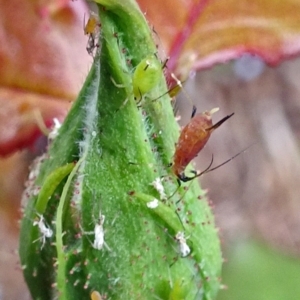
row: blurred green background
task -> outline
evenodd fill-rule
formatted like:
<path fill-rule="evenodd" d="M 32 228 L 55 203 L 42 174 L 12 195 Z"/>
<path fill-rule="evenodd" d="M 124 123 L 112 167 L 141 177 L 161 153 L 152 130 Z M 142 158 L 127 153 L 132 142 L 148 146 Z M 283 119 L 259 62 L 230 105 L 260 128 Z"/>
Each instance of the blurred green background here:
<path fill-rule="evenodd" d="M 256 241 L 252 240 L 244 243 L 240 242 L 228 251 L 228 262 L 224 263 L 223 274 L 223 283 L 228 286 L 220 292 L 217 300 L 282 300 L 286 299 L 291 300 L 300 300 L 300 260 L 282 254 Z"/>

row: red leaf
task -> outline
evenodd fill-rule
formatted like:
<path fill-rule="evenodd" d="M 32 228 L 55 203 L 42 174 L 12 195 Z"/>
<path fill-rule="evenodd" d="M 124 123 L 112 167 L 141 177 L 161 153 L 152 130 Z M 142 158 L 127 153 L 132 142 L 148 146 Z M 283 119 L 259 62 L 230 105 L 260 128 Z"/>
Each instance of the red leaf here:
<path fill-rule="evenodd" d="M 199 69 L 209 67 L 216 63 L 224 62 L 230 59 L 236 58 L 247 52 L 258 54 L 269 64 L 274 65 L 278 64 L 281 60 L 298 54 L 300 49 L 300 2 L 292 0 L 283 1 L 275 0 L 186 0 L 176 1 L 176 6 L 173 0 L 156 1 L 138 0 L 148 19 L 154 26 L 159 35 L 170 58 L 168 65 L 170 70 L 185 78 L 191 69 Z"/>
<path fill-rule="evenodd" d="M 45 122 L 49 127 L 53 125 L 53 117 L 57 118 L 62 121 L 67 113 L 70 106 L 70 102 L 58 100 L 56 98 L 44 95 L 41 96 L 36 94 L 19 90 L 14 90 L 10 88 L 0 88 L 0 103 L 1 107 L 0 114 L 0 155 L 4 156 L 11 153 L 14 150 L 22 149 L 23 147 L 30 146 L 41 133 L 41 132 L 38 126 L 40 122 Z"/>
<path fill-rule="evenodd" d="M 0 0 L 0 38 L 1 42 L 0 49 L 0 100 L 1 110 L 0 133 L 0 155 L 4 155 L 23 147 L 29 146 L 39 132 L 34 112 L 39 111 L 49 125 L 54 117 L 63 117 L 70 102 L 76 98 L 92 60 L 85 50 L 87 39 L 84 35 L 83 28 L 83 21 L 84 15 L 87 11 L 83 1 L 54 0 L 50 1 Z"/>

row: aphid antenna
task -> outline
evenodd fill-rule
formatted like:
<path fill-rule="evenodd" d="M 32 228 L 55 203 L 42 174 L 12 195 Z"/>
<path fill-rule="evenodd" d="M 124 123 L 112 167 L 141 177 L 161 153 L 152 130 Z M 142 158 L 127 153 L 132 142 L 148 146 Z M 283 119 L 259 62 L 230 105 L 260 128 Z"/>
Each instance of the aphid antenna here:
<path fill-rule="evenodd" d="M 85 26 L 86 24 L 85 19 L 86 13 L 84 13 L 83 24 L 83 30 L 86 35 L 86 31 Z"/>
<path fill-rule="evenodd" d="M 176 201 L 176 205 L 178 205 L 179 202 L 184 198 L 186 194 L 189 189 L 192 182 L 191 181 L 189 185 L 188 185 L 186 190 L 185 190 L 183 194 L 180 198 L 180 199 Z"/>
<path fill-rule="evenodd" d="M 162 66 L 163 71 L 166 67 L 167 69 L 167 64 L 170 58 L 171 57 L 166 57 L 166 58 L 163 63 Z"/>
<path fill-rule="evenodd" d="M 215 170 L 223 166 L 231 161 L 246 151 L 251 147 L 258 143 L 253 143 L 244 149 L 233 156 L 222 163 L 212 168 L 211 168 L 213 161 L 213 154 L 211 162 L 207 168 L 203 171 L 199 173 L 198 173 L 195 171 L 192 172 L 196 174 L 194 175 L 196 176 L 188 177 L 183 174 L 181 174 L 179 180 L 183 182 L 187 182 L 192 180 L 203 175 Z"/>
<path fill-rule="evenodd" d="M 181 186 L 181 182 L 179 178 L 177 178 L 177 183 L 178 185 L 174 192 L 169 196 L 167 200 L 171 199 L 173 196 L 174 198 L 174 196 L 178 191 Z M 181 197 L 177 202 L 176 200 L 176 204 L 182 199 Z M 185 193 L 184 194 L 185 196 Z"/>
<path fill-rule="evenodd" d="M 152 100 L 152 101 L 156 101 L 168 94 L 172 98 L 176 96 L 178 94 L 179 90 L 183 90 L 186 96 L 193 105 L 193 102 L 189 95 L 188 94 L 183 88 L 183 83 L 186 81 L 183 81 L 179 80 L 173 72 L 170 72 L 170 76 L 175 80 L 176 84 L 175 86 L 174 86 L 158 97 Z M 170 58 L 166 53 L 163 48 L 164 47 L 161 47 L 162 49 L 161 53 L 166 57 L 164 63 L 162 63 L 162 69 L 168 69 L 167 64 Z M 158 33 L 153 26 L 152 29 L 153 32 L 157 37 L 158 42 L 161 46 L 162 44 L 162 43 Z M 158 49 L 158 44 L 157 47 Z"/>
<path fill-rule="evenodd" d="M 168 56 L 162 46 L 161 48 L 161 52 L 164 56 L 165 58 L 166 56 L 165 61 L 162 65 L 162 69 L 164 69 L 166 66 L 169 59 L 169 56 Z M 162 43 L 160 37 L 158 33 L 155 29 L 153 25 L 152 27 L 152 30 L 154 34 L 155 34 L 157 38 L 158 44 L 162 45 Z M 155 55 L 157 56 L 156 54 L 160 52 L 158 51 L 159 45 L 156 45 L 157 49 L 157 51 Z"/>
<path fill-rule="evenodd" d="M 185 231 L 185 228 L 180 216 L 176 208 L 175 211 L 175 212 L 181 224 L 184 231 Z"/>
<path fill-rule="evenodd" d="M 158 97 L 154 99 L 150 100 L 153 102 L 156 101 L 160 99 L 164 96 L 168 94 L 170 94 L 168 95 L 172 94 L 172 91 L 176 91 L 174 90 L 178 89 L 178 85 L 175 85 L 175 86 L 171 88 Z M 176 92 L 175 95 L 177 94 Z"/>
<path fill-rule="evenodd" d="M 171 98 L 173 98 L 178 94 L 181 89 L 193 107 L 193 112 L 195 109 L 195 112 L 193 116 L 192 117 L 196 114 L 195 106 L 191 98 L 184 88 L 182 84 L 186 81 L 181 81 L 176 77 L 174 73 L 171 73 L 171 77 L 176 81 L 176 85 L 172 87 L 157 98 L 150 100 L 153 102 L 158 100 L 168 94 Z M 174 100 L 173 110 L 175 116 L 177 113 L 178 109 L 176 109 L 177 102 L 175 101 Z M 166 65 L 167 59 L 164 66 L 167 67 Z"/>

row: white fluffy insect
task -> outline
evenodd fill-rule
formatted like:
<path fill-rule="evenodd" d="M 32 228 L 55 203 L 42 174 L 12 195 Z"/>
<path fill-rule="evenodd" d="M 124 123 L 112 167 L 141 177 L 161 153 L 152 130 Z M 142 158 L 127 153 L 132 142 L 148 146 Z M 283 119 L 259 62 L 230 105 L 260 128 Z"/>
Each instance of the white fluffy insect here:
<path fill-rule="evenodd" d="M 159 193 L 161 201 L 162 200 L 166 200 L 167 198 L 166 194 L 165 193 L 164 188 L 162 184 L 162 179 L 159 177 L 157 177 L 151 184 L 157 191 Z"/>
<path fill-rule="evenodd" d="M 51 238 L 53 234 L 53 230 L 52 232 L 51 228 L 47 227 L 44 221 L 44 219 L 43 215 L 38 215 L 39 219 L 38 220 L 33 222 L 34 227 L 35 226 L 38 226 L 39 230 L 41 234 L 41 235 L 40 239 L 42 240 L 42 244 L 41 249 L 42 249 L 45 243 L 46 239 L 47 238 Z"/>
<path fill-rule="evenodd" d="M 98 249 L 96 250 L 100 250 L 102 249 L 105 242 L 104 241 L 104 232 L 103 225 L 105 220 L 105 216 L 100 213 L 99 218 L 99 222 L 95 225 L 94 232 L 94 237 L 93 248 Z"/>
<path fill-rule="evenodd" d="M 186 239 L 183 232 L 178 232 L 175 236 L 175 240 L 178 242 L 179 246 L 179 250 L 180 252 L 182 257 L 185 257 L 189 255 L 191 251 L 189 247 L 186 242 Z"/>
<path fill-rule="evenodd" d="M 105 220 L 105 216 L 100 211 L 99 213 L 99 217 L 95 225 L 94 230 L 95 231 L 87 232 L 83 231 L 83 229 L 82 228 L 82 232 L 87 235 L 94 235 L 94 239 L 93 243 L 90 241 L 91 244 L 94 249 L 98 250 L 102 250 L 104 245 L 108 251 L 112 251 L 107 244 L 104 239 L 105 232 L 103 226 Z"/>

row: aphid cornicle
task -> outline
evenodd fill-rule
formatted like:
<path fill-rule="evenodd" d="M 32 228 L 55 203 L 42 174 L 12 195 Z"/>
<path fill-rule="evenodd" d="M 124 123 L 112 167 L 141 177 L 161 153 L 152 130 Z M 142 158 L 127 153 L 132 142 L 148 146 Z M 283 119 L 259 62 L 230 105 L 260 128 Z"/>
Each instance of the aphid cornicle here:
<path fill-rule="evenodd" d="M 186 167 L 197 155 L 203 148 L 207 142 L 212 132 L 220 126 L 233 115 L 233 113 L 225 117 L 215 124 L 213 124 L 211 116 L 214 112 L 218 111 L 218 108 L 215 108 L 210 111 L 206 111 L 202 113 L 196 115 L 196 109 L 194 106 L 191 120 L 182 130 L 176 147 L 172 166 L 172 170 L 179 180 L 185 182 L 192 180 L 195 178 L 200 176 L 209 170 L 210 166 L 206 170 L 191 177 L 187 177 L 184 173 Z"/>

